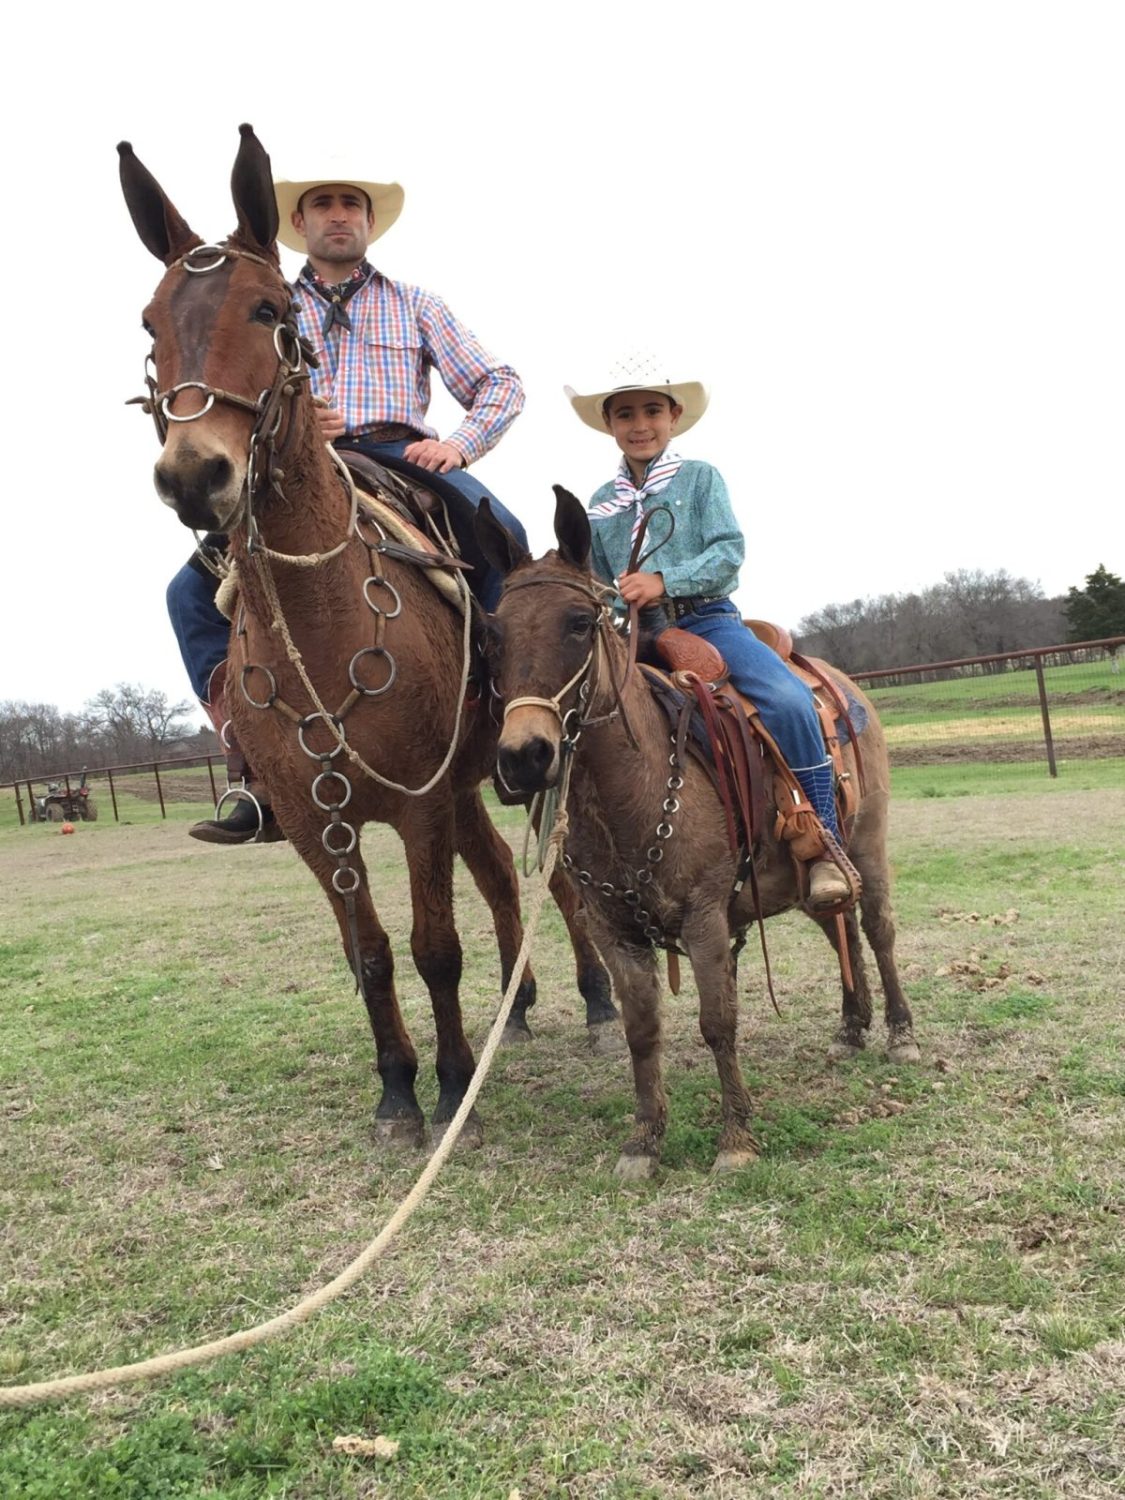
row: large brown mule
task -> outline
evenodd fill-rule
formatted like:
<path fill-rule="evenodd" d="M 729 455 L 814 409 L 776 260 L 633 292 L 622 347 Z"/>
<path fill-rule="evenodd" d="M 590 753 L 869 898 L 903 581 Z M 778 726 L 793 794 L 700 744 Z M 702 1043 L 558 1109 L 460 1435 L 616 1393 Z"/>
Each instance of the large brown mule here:
<path fill-rule="evenodd" d="M 690 754 L 680 764 L 667 719 L 637 670 L 627 672 L 627 645 L 609 625 L 604 592 L 589 573 L 590 526 L 576 498 L 556 486 L 556 550 L 533 562 L 484 506 L 476 524 L 485 554 L 508 576 L 492 630 L 491 651 L 498 689 L 507 706 L 497 764 L 508 785 L 525 793 L 554 786 L 570 757 L 569 826 L 563 859 L 583 882 L 593 936 L 611 972 L 631 1052 L 637 1103 L 634 1127 L 616 1167 L 625 1178 L 647 1176 L 656 1168 L 667 1108 L 661 1079 L 658 950 L 663 943 L 680 944 L 689 956 L 698 986 L 701 1031 L 715 1058 L 722 1090 L 722 1124 L 715 1167 L 724 1171 L 752 1161 L 759 1152 L 750 1127 L 751 1107 L 736 1053 L 737 993 L 732 941 L 755 919 L 752 885 L 736 890 L 737 862 L 730 849 L 723 807 L 708 775 Z M 842 672 L 831 673 L 868 712 L 860 739 L 865 788 L 848 851 L 863 880 L 862 926 L 876 957 L 884 990 L 889 1055 L 898 1063 L 918 1059 L 911 1014 L 897 978 L 886 841 L 889 777 L 885 740 L 871 704 Z M 831 1050 L 837 1057 L 860 1049 L 871 1020 L 871 1001 L 854 911 L 845 920 L 852 984 L 843 988 L 843 1019 Z M 763 918 L 794 907 L 800 899 L 792 860 L 767 827 L 754 860 Z M 820 922 L 835 947 L 835 918 Z"/>
<path fill-rule="evenodd" d="M 334 911 L 371 1020 L 382 1086 L 375 1126 L 386 1137 L 420 1142 L 425 1124 L 415 1095 L 416 1055 L 398 1007 L 390 942 L 376 915 L 357 839 L 368 820 L 391 824 L 405 844 L 413 912 L 412 956 L 431 996 L 436 1025 L 439 1096 L 432 1123 L 438 1135 L 455 1113 L 475 1066 L 458 1005 L 462 952 L 453 917 L 453 858 L 462 855 L 492 912 L 506 985 L 522 941 L 515 863 L 486 813 L 478 788 L 494 764 L 497 730 L 486 699 L 473 701 L 465 689 L 472 655 L 465 618 L 437 594 L 418 567 L 401 558 L 378 524 L 355 516 L 354 493 L 319 433 L 275 241 L 278 222 L 268 155 L 245 125 L 231 181 L 238 228 L 221 246 L 205 246 L 125 142 L 119 147 L 124 195 L 141 240 L 168 268 L 143 316 L 154 343 L 149 405 L 164 441 L 155 472 L 157 490 L 186 526 L 228 533 L 241 587 L 228 661 L 227 707 L 237 735 L 295 848 L 322 884 Z M 613 1019 L 607 981 L 571 892 L 560 882 L 591 1027 Z M 524 1032 L 535 983 L 528 968 L 517 996 L 512 1026 Z M 480 1137 L 479 1121 L 470 1116 L 469 1138 Z"/>

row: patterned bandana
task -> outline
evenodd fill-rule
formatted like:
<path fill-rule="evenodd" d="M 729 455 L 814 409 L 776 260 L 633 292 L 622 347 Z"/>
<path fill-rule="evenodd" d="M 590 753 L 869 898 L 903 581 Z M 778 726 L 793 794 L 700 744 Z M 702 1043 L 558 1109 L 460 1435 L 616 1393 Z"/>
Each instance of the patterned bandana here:
<path fill-rule="evenodd" d="M 649 463 L 640 486 L 635 485 L 627 461 L 623 458 L 614 481 L 614 498 L 589 508 L 589 516 L 604 517 L 613 515 L 632 506 L 636 507 L 631 530 L 631 541 L 635 539 L 643 518 L 643 499 L 657 495 L 667 488 L 678 472 L 684 460 L 669 447 Z"/>
<path fill-rule="evenodd" d="M 329 284 L 317 274 L 310 263 L 306 262 L 299 279 L 328 304 L 322 331 L 325 338 L 334 326 L 339 326 L 350 331 L 352 324 L 344 306 L 355 294 L 365 286 L 376 273 L 368 261 L 364 258 L 349 276 L 339 283 Z"/>

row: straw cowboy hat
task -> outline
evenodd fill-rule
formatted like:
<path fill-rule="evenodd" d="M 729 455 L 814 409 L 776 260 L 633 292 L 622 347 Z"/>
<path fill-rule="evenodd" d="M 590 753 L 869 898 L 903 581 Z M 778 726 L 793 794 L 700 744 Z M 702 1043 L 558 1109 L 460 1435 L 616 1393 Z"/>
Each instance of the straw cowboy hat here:
<path fill-rule="evenodd" d="M 676 435 L 682 434 L 697 422 L 706 410 L 709 398 L 706 387 L 698 382 L 675 383 L 660 374 L 661 362 L 652 354 L 633 354 L 615 362 L 608 372 L 605 387 L 591 394 L 581 394 L 569 386 L 564 386 L 564 391 L 576 413 L 586 425 L 603 434 L 608 430 L 604 415 L 605 404 L 613 394 L 628 391 L 649 391 L 666 394 L 684 409 L 676 427 Z"/>
<path fill-rule="evenodd" d="M 401 212 L 404 200 L 404 189 L 397 183 L 374 182 L 352 175 L 341 163 L 330 161 L 321 164 L 325 167 L 324 175 L 301 180 L 275 179 L 274 188 L 280 220 L 277 238 L 282 244 L 303 254 L 307 245 L 292 226 L 291 214 L 298 209 L 302 194 L 320 186 L 338 184 L 355 187 L 366 194 L 371 203 L 375 224 L 369 243 L 377 239 L 391 227 Z"/>

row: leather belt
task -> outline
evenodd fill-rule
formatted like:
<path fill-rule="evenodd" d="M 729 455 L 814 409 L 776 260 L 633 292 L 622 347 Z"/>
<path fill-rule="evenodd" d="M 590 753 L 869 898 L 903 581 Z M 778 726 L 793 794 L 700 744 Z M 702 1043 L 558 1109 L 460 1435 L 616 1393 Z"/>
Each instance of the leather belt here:
<path fill-rule="evenodd" d="M 422 435 L 408 425 L 391 423 L 371 426 L 350 436 L 358 440 L 376 443 L 387 443 L 400 441 L 419 440 Z"/>
<path fill-rule="evenodd" d="M 728 596 L 722 595 L 714 596 L 692 596 L 670 597 L 667 601 L 671 608 L 674 617 L 677 621 L 687 614 L 695 612 L 700 606 L 718 602 L 724 602 Z"/>

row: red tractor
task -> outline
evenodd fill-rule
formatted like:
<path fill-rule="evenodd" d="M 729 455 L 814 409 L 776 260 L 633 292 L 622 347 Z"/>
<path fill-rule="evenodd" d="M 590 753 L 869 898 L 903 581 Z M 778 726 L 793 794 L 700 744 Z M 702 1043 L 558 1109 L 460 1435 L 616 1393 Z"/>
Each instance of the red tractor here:
<path fill-rule="evenodd" d="M 32 798 L 29 814 L 30 822 L 96 821 L 97 807 L 88 787 L 86 769 L 82 769 L 80 785 L 73 790 L 59 782 L 48 782 L 46 794 Z"/>

